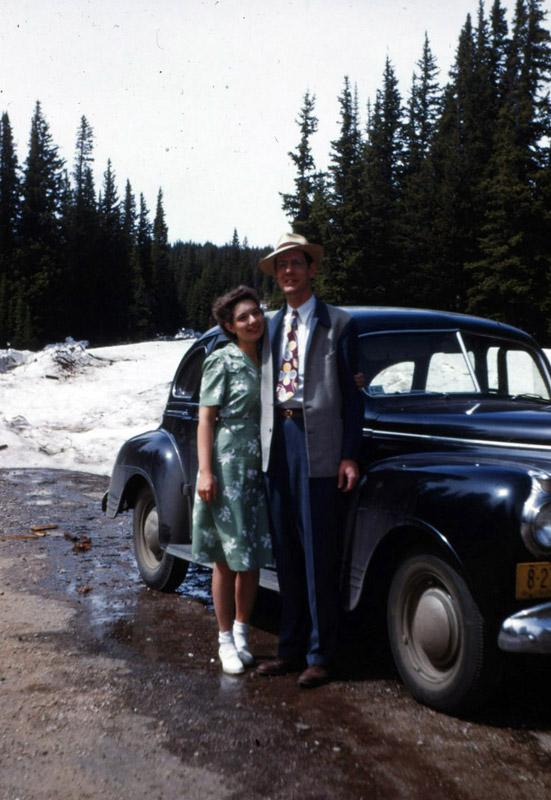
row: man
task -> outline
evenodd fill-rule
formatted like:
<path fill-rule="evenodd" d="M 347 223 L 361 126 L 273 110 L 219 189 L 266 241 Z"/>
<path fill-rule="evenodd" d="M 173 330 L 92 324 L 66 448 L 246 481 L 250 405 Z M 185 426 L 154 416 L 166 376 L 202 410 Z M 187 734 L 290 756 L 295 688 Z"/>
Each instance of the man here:
<path fill-rule="evenodd" d="M 354 377 L 357 367 L 357 338 L 355 321 L 345 312 L 322 302 L 313 295 L 312 280 L 323 255 L 323 248 L 296 234 L 284 234 L 275 250 L 259 262 L 259 267 L 276 278 L 287 303 L 269 322 L 263 346 L 261 397 L 261 437 L 264 472 L 273 527 L 273 543 L 282 603 L 281 625 L 277 659 L 259 664 L 258 673 L 264 675 L 280 675 L 306 667 L 298 679 L 299 685 L 306 688 L 321 685 L 330 679 L 329 669 L 337 638 L 340 540 L 338 521 L 338 491 L 351 492 L 359 478 L 357 463 L 361 445 L 362 401 Z"/>

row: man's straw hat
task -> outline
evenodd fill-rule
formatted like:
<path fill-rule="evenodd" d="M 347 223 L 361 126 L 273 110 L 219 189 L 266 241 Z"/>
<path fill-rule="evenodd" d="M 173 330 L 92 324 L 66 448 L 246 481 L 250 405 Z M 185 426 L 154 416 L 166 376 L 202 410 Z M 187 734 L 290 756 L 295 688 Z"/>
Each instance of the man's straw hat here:
<path fill-rule="evenodd" d="M 323 250 L 322 245 L 312 244 L 302 235 L 291 233 L 287 233 L 282 235 L 274 251 L 259 261 L 259 267 L 265 272 L 271 275 L 276 275 L 275 266 L 276 257 L 285 251 L 297 249 L 308 253 L 311 257 L 314 263 L 318 265 L 322 259 L 323 255 Z"/>

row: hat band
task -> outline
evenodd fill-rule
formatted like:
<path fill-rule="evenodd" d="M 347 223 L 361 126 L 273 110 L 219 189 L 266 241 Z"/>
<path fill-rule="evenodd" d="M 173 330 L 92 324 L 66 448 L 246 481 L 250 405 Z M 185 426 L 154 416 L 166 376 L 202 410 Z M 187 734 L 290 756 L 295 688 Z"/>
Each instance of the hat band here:
<path fill-rule="evenodd" d="M 300 243 L 290 242 L 283 242 L 276 247 L 276 251 L 285 248 L 291 247 L 298 248 L 302 248 L 307 246 Z"/>

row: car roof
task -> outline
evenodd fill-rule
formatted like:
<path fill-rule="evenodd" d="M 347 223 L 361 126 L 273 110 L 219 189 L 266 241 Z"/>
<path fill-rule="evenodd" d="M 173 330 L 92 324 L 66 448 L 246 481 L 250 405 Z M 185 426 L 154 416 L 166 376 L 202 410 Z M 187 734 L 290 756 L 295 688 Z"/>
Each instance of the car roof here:
<path fill-rule="evenodd" d="M 373 332 L 419 330 L 462 330 L 468 332 L 520 339 L 527 343 L 534 344 L 533 338 L 527 333 L 507 324 L 465 314 L 424 309 L 393 307 L 360 306 L 342 307 L 355 318 L 360 335 Z"/>
<path fill-rule="evenodd" d="M 461 331 L 516 339 L 533 346 L 537 346 L 535 341 L 528 333 L 504 323 L 461 313 L 416 308 L 373 306 L 339 306 L 356 320 L 359 335 L 382 332 L 430 330 L 447 331 Z M 214 326 L 203 335 L 206 336 L 221 332 L 219 326 Z M 272 317 L 276 310 L 268 310 L 265 316 Z"/>

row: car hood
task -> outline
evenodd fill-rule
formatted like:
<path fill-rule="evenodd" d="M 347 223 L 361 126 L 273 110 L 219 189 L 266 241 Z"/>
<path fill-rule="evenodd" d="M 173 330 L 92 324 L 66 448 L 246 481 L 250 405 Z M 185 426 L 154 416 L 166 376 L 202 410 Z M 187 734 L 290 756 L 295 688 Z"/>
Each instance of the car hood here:
<path fill-rule="evenodd" d="M 551 406 L 524 399 L 499 399 L 478 397 L 460 398 L 452 396 L 429 396 L 425 395 L 386 399 L 371 406 L 366 416 L 366 426 L 374 431 L 469 440 L 474 443 L 481 442 L 516 446 L 527 445 L 535 449 L 551 450 Z"/>

